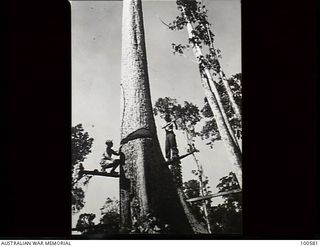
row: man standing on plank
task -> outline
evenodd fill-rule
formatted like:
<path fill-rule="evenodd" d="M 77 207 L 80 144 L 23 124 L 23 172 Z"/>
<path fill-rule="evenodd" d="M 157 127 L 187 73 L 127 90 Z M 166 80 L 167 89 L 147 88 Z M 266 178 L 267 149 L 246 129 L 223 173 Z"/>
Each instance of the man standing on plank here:
<path fill-rule="evenodd" d="M 161 128 L 164 129 L 165 129 L 166 133 L 165 148 L 165 150 L 167 161 L 169 161 L 171 160 L 171 156 L 172 154 L 172 159 L 178 158 L 178 152 L 175 135 L 173 131 L 173 128 L 177 129 L 176 119 L 175 119 L 171 121 L 171 118 L 169 114 L 168 113 L 165 117 L 167 124 Z"/>

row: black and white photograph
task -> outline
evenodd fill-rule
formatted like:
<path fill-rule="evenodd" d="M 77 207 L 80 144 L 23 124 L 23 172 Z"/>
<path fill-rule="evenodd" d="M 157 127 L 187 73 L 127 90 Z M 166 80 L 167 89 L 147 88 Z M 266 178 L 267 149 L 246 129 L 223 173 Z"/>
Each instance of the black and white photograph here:
<path fill-rule="evenodd" d="M 147 245 L 238 246 L 317 246 L 320 233 L 319 205 L 320 201 L 317 102 L 317 88 L 319 76 L 317 55 L 319 40 L 316 34 L 316 1 L 205 0 L 65 0 L 52 2 L 34 1 L 4 1 L 2 9 L 2 61 L 1 82 L 3 110 L 1 141 L 1 201 L 0 244 L 4 246 L 72 246 L 127 245 L 131 247 Z"/>
<path fill-rule="evenodd" d="M 241 0 L 145 0 L 125 0 L 121 1 L 71 1 L 72 63 L 72 206 L 72 235 L 80 235 L 85 238 L 106 239 L 112 234 L 194 234 L 242 236 L 242 128 L 241 105 L 242 99 L 241 46 Z"/>

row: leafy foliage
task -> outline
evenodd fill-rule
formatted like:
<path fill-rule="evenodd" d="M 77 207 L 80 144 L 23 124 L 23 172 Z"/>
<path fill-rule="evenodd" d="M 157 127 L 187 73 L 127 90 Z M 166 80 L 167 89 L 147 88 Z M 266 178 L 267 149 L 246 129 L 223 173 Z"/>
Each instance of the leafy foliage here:
<path fill-rule="evenodd" d="M 85 132 L 83 128 L 82 124 L 79 124 L 74 127 L 73 126 L 71 130 L 72 138 L 72 168 L 77 164 L 83 162 L 88 154 L 91 152 L 91 148 L 93 140 L 93 138 L 90 138 L 88 132 Z"/>
<path fill-rule="evenodd" d="M 184 183 L 184 192 L 187 199 L 195 198 L 196 197 L 209 195 L 211 193 L 209 184 L 207 183 L 209 182 L 208 177 L 204 176 L 203 175 L 201 170 L 192 170 L 192 173 L 197 176 L 199 180 L 197 180 L 192 179 Z M 205 223 L 205 215 L 203 211 L 203 207 L 205 203 L 205 205 L 208 210 L 211 206 L 210 207 L 211 200 L 206 200 L 204 201 L 200 201 L 192 202 L 190 205 L 192 211 L 195 216 L 199 220 Z M 199 181 L 203 182 L 202 183 L 202 189 L 203 193 L 201 193 L 201 188 L 200 183 Z"/>
<path fill-rule="evenodd" d="M 193 179 L 188 181 L 183 184 L 184 193 L 187 199 L 195 198 L 200 196 L 200 185 L 199 181 Z M 193 214 L 199 221 L 204 222 L 205 222 L 202 211 L 201 212 L 202 203 L 201 201 L 197 201 L 190 204 L 190 208 Z"/>
<path fill-rule="evenodd" d="M 81 210 L 84 206 L 84 193 L 83 189 L 75 186 L 72 189 L 72 209 L 73 213 L 75 213 Z"/>
<path fill-rule="evenodd" d="M 147 214 L 147 215 L 140 217 L 139 220 L 134 220 L 132 226 L 133 224 L 133 226 L 130 232 L 132 234 L 162 234 L 171 233 L 171 230 L 169 225 L 168 224 L 164 224 L 157 219 L 156 217 L 151 214 Z"/>
<path fill-rule="evenodd" d="M 240 73 L 234 75 L 230 78 L 228 80 L 229 85 L 233 93 L 234 98 L 237 104 L 240 108 L 241 110 L 242 94 L 242 74 Z"/>
<path fill-rule="evenodd" d="M 177 120 L 177 124 L 179 129 L 186 131 L 194 131 L 194 127 L 201 119 L 199 108 L 195 105 L 189 102 L 185 101 L 183 105 L 179 104 L 176 99 L 173 99 L 169 97 L 164 97 L 166 98 L 160 98 L 156 101 L 154 109 L 154 113 L 156 117 L 158 114 L 161 118 L 165 119 L 165 115 L 169 114 L 172 120 L 175 119 Z M 196 134 L 195 131 L 194 134 Z"/>
<path fill-rule="evenodd" d="M 95 214 L 89 213 L 84 213 L 79 216 L 78 221 L 76 226 L 77 230 L 81 232 L 82 234 L 90 232 L 91 230 L 94 226 L 95 225 L 93 221 L 95 218 L 96 217 Z"/>
<path fill-rule="evenodd" d="M 189 47 L 187 44 L 186 46 L 184 45 L 179 44 L 177 45 L 174 43 L 172 43 L 173 54 L 177 53 L 182 54 L 183 54 L 183 50 Z"/>
<path fill-rule="evenodd" d="M 100 224 L 102 224 L 103 225 L 104 233 L 112 234 L 119 233 L 120 225 L 120 209 L 119 211 L 120 206 L 119 201 L 115 199 L 112 199 L 108 197 L 105 203 L 101 209 L 100 207 L 102 217 L 100 220 Z"/>
<path fill-rule="evenodd" d="M 81 172 L 83 169 L 82 163 L 85 159 L 87 155 L 91 152 L 92 142 L 93 144 L 93 138 L 90 138 L 88 133 L 83 130 L 82 124 L 79 124 L 72 128 L 71 132 L 72 144 L 72 161 L 71 165 L 72 173 L 72 212 L 75 213 L 82 209 L 84 206 L 84 192 L 82 188 L 85 185 L 89 182 L 90 176 L 84 176 L 82 179 Z M 81 178 L 81 183 L 80 181 Z"/>
<path fill-rule="evenodd" d="M 215 119 L 211 109 L 206 98 L 204 100 L 204 105 L 201 111 L 202 115 L 207 119 L 200 133 L 202 139 L 208 140 L 207 144 L 212 148 L 214 141 L 221 139 Z M 220 91 L 221 99 L 224 108 L 230 124 L 237 138 L 242 138 L 242 125 L 241 120 L 236 117 L 233 111 L 227 94 L 221 82 L 220 82 L 216 88 Z M 230 88 L 232 91 L 235 101 L 241 109 L 242 92 L 241 79 L 241 73 L 237 73 L 239 74 L 234 75 L 228 80 Z"/>
<path fill-rule="evenodd" d="M 206 121 L 201 132 L 203 140 L 204 139 L 210 139 L 205 143 L 208 145 L 212 148 L 213 148 L 213 144 L 216 140 L 220 140 L 222 138 L 217 130 L 217 125 L 215 120 L 214 119 L 211 121 Z"/>
<path fill-rule="evenodd" d="M 211 206 L 211 200 L 205 200 L 207 206 L 208 212 L 208 216 L 210 224 L 211 229 L 214 234 L 232 234 L 230 233 L 238 234 L 242 232 L 242 193 L 233 193 L 235 194 L 223 195 L 224 200 L 223 203 L 216 206 Z M 224 177 L 220 179 L 220 182 L 217 186 L 219 192 L 224 192 L 234 190 L 239 188 L 239 186 L 234 173 L 230 172 L 229 175 Z M 196 180 L 190 180 L 184 183 L 184 191 L 185 195 L 188 199 L 198 197 L 200 196 L 200 183 Z M 201 208 L 203 201 L 194 202 L 190 205 L 193 214 L 201 221 L 204 222 L 203 212 L 202 214 Z M 207 190 L 206 195 L 211 194 L 211 191 Z M 208 182 L 207 178 L 204 182 L 205 186 Z M 193 172 L 196 176 L 198 172 L 194 170 Z"/>
<path fill-rule="evenodd" d="M 214 233 L 223 234 L 238 233 L 238 234 L 242 232 L 242 193 L 233 193 L 235 194 L 230 194 L 223 196 L 224 202 L 218 205 L 211 208 L 209 215 L 210 224 L 212 229 Z M 220 183 L 217 186 L 220 192 L 230 191 L 239 188 L 239 186 L 234 173 L 230 172 L 229 175 L 224 177 L 220 179 Z"/>
<path fill-rule="evenodd" d="M 115 199 L 112 199 L 108 197 L 104 205 L 100 208 L 101 212 L 100 224 L 96 224 L 92 221 L 95 219 L 96 215 L 91 213 L 80 214 L 76 227 L 76 229 L 84 235 L 98 234 L 102 236 L 110 234 L 118 234 L 119 232 L 120 219 L 119 206 L 119 201 Z"/>
<path fill-rule="evenodd" d="M 220 65 L 217 59 L 221 57 L 221 50 L 213 48 L 214 35 L 210 29 L 211 24 L 208 21 L 207 11 L 206 6 L 199 2 L 195 0 L 177 0 L 176 2 L 179 14 L 173 22 L 168 24 L 168 28 L 172 30 L 181 30 L 187 25 L 188 21 L 192 24 L 193 28 L 192 33 L 192 37 L 189 37 L 187 45 L 177 44 L 173 44 L 173 53 L 183 54 L 184 50 L 198 45 L 201 49 L 204 45 L 208 47 L 208 53 L 202 56 L 198 57 L 200 72 L 205 68 L 209 69 L 214 75 L 220 71 Z"/>
<path fill-rule="evenodd" d="M 196 170 L 192 170 L 192 173 L 196 176 L 198 177 L 199 181 L 203 182 L 202 183 L 203 192 L 204 196 L 205 196 L 211 193 L 210 188 L 209 184 L 208 186 L 209 181 L 207 176 L 203 176 L 203 171 L 200 169 Z"/>

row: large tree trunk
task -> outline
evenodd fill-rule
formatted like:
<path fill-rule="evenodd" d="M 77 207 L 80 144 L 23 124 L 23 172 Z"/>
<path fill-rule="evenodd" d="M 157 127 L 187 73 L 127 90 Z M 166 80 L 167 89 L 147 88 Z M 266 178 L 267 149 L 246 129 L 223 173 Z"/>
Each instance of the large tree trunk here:
<path fill-rule="evenodd" d="M 120 202 L 121 222 L 122 228 L 131 228 L 133 222 L 143 220 L 144 216 L 151 214 L 156 217 L 165 224 L 169 224 L 172 232 L 179 233 L 191 233 L 197 231 L 190 223 L 190 218 L 185 212 L 185 208 L 181 201 L 181 196 L 178 192 L 171 173 L 166 165 L 162 154 L 157 136 L 155 123 L 153 115 L 149 83 L 145 45 L 141 0 L 123 0 L 122 46 L 121 99 L 122 110 L 121 129 L 121 139 L 129 141 L 124 143 L 121 150 L 125 161 L 120 170 Z M 149 135 L 129 139 L 125 138 L 140 128 L 144 128 L 144 132 L 149 132 Z"/>
<path fill-rule="evenodd" d="M 229 155 L 230 160 L 234 166 L 236 176 L 239 183 L 240 188 L 242 188 L 242 167 L 241 152 L 239 147 L 235 136 L 229 122 L 226 114 L 223 107 L 219 93 L 216 87 L 215 88 L 215 83 L 209 69 L 204 68 L 204 72 L 200 71 L 202 79 L 202 85 L 204 89 L 210 107 L 215 117 L 219 131 L 221 137 L 224 142 L 226 149 Z M 193 51 L 195 56 L 198 61 L 202 54 L 201 48 L 195 44 L 193 47 Z M 193 38 L 193 28 L 187 16 L 185 16 L 187 23 L 187 29 L 189 38 Z"/>

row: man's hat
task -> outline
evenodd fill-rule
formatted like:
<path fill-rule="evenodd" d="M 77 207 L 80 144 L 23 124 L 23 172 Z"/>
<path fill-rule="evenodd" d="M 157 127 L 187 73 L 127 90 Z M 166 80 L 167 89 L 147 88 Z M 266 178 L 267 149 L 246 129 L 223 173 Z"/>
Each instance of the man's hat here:
<path fill-rule="evenodd" d="M 165 121 L 170 122 L 171 121 L 171 117 L 170 114 L 167 113 L 165 116 Z"/>
<path fill-rule="evenodd" d="M 106 140 L 105 144 L 108 144 L 113 143 L 113 140 L 109 139 L 107 140 Z"/>

